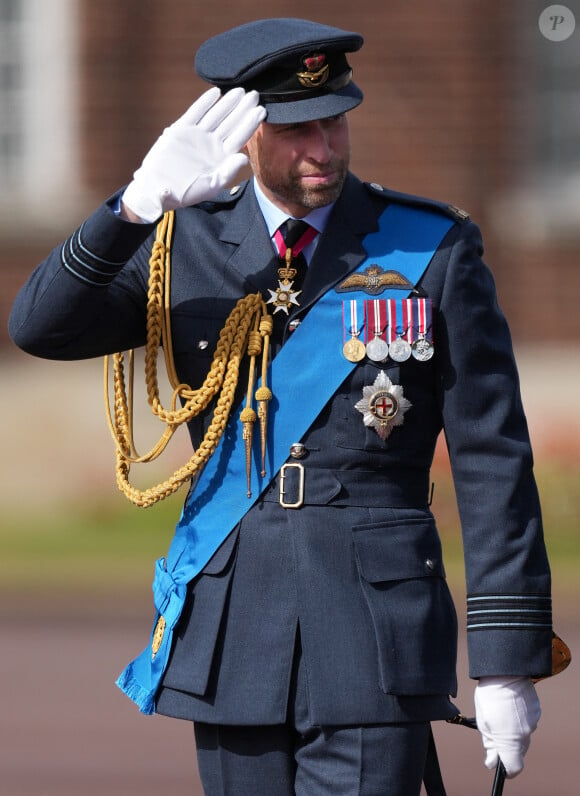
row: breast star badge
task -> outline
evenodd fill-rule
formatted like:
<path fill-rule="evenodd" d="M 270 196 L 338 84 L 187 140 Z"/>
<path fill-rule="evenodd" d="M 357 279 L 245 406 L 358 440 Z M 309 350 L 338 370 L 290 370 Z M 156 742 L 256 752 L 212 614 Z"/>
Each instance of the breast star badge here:
<path fill-rule="evenodd" d="M 400 385 L 396 385 L 386 376 L 385 372 L 381 370 L 374 383 L 363 387 L 363 398 L 356 403 L 355 407 L 363 416 L 363 421 L 366 426 L 374 429 L 382 440 L 386 440 L 394 427 L 402 425 L 404 421 L 404 415 L 412 405 L 403 395 L 403 389 Z"/>

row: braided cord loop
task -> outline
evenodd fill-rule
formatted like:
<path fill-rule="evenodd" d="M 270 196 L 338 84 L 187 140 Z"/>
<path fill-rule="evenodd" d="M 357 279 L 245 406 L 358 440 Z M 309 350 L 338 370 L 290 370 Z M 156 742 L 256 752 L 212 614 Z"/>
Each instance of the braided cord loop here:
<path fill-rule="evenodd" d="M 107 422 L 115 444 L 117 486 L 132 503 L 140 507 L 149 507 L 174 493 L 200 471 L 216 449 L 230 416 L 239 378 L 241 364 L 246 350 L 250 357 L 250 369 L 246 413 L 251 410 L 250 404 L 255 375 L 255 359 L 261 353 L 267 358 L 271 323 L 261 293 L 251 294 L 239 300 L 228 317 L 220 333 L 209 371 L 200 388 L 195 390 L 179 381 L 175 368 L 171 335 L 170 298 L 171 243 L 174 225 L 174 215 L 173 211 L 165 214 L 158 225 L 149 265 L 145 362 L 145 377 L 148 402 L 154 415 L 166 426 L 163 434 L 147 453 L 139 455 L 134 444 L 133 417 L 134 353 L 129 351 L 129 375 L 125 379 L 125 355 L 121 352 L 104 358 L 104 397 Z M 164 451 L 177 428 L 206 410 L 215 398 L 215 403 L 210 423 L 199 446 L 186 463 L 161 483 L 143 490 L 131 485 L 129 479 L 132 464 L 152 462 Z M 157 363 L 160 346 L 164 351 L 166 373 L 173 391 L 170 408 L 164 407 L 160 400 Z M 112 359 L 113 387 L 113 408 L 110 403 L 109 392 L 110 359 Z"/>

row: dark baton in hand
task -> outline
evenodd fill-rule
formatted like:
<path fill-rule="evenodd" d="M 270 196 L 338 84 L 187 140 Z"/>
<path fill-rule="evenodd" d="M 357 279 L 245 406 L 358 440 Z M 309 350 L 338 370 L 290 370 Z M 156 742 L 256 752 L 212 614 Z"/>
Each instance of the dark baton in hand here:
<path fill-rule="evenodd" d="M 501 796 L 503 793 L 506 776 L 506 771 L 501 759 L 497 763 L 492 789 L 491 796 Z M 455 717 L 448 719 L 448 723 L 459 724 L 477 730 L 477 724 L 475 718 L 468 718 L 458 713 Z"/>

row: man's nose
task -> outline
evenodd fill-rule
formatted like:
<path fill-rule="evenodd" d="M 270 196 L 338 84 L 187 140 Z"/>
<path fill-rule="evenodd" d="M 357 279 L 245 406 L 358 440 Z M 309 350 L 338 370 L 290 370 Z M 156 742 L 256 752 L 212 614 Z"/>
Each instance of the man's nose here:
<path fill-rule="evenodd" d="M 326 163 L 330 159 L 332 151 L 328 133 L 321 123 L 317 121 L 311 124 L 311 128 L 309 132 L 308 151 L 308 155 L 314 160 L 319 163 Z"/>

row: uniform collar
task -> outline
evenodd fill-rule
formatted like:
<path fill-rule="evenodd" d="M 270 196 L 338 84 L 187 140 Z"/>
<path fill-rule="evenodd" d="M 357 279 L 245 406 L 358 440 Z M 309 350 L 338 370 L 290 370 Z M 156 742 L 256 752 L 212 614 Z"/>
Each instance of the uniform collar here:
<path fill-rule="evenodd" d="M 253 185 L 257 201 L 265 221 L 270 237 L 272 237 L 281 224 L 289 218 L 288 214 L 283 211 L 268 198 L 266 196 L 255 178 L 253 178 Z M 333 203 L 324 207 L 314 209 L 302 219 L 316 229 L 320 234 L 324 231 L 330 215 L 335 204 Z"/>

